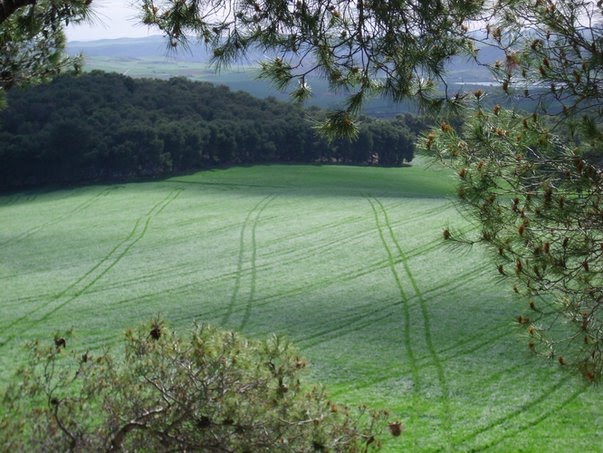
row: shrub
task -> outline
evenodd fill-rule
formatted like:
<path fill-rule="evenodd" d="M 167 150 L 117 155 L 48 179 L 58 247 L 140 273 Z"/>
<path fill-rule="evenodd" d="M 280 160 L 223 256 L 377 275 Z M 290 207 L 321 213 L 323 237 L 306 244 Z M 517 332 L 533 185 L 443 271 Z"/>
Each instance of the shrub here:
<path fill-rule="evenodd" d="M 178 337 L 160 321 L 156 320 L 126 334 L 123 355 L 68 352 L 67 336 L 56 336 L 53 344 L 45 346 L 39 341 L 32 344 L 29 363 L 20 370 L 4 397 L 5 413 L 0 423 L 0 442 L 6 450 L 34 451 L 149 450 L 260 451 L 312 451 L 316 450 L 363 451 L 380 445 L 378 438 L 386 412 L 371 412 L 364 408 L 353 410 L 330 402 L 321 387 L 304 385 L 300 382 L 300 373 L 307 364 L 284 338 L 273 336 L 265 341 L 246 340 L 236 333 L 218 330 L 208 325 L 196 326 L 188 338 Z M 390 429 L 393 435 L 400 435 L 400 430 Z"/>

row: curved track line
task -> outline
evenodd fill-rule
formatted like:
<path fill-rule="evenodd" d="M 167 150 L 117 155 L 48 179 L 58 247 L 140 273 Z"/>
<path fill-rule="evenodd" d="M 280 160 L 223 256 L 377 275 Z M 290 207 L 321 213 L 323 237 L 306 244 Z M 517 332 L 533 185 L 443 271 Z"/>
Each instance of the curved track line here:
<path fill-rule="evenodd" d="M 498 418 L 483 426 L 473 432 L 458 440 L 454 444 L 454 446 L 459 446 L 483 433 L 490 431 L 504 424 L 504 423 L 517 417 L 541 403 L 547 401 L 549 397 L 563 386 L 570 378 L 570 376 L 566 376 L 561 379 L 551 386 L 542 392 L 540 396 L 531 400 L 527 403 L 503 416 Z"/>
<path fill-rule="evenodd" d="M 142 230 L 133 241 L 130 242 L 115 258 L 111 263 L 95 276 L 80 289 L 77 290 L 72 296 L 43 315 L 36 323 L 39 323 L 45 320 L 53 314 L 83 294 L 117 264 L 129 251 L 132 247 L 144 237 L 148 228 L 151 219 L 149 217 L 146 221 Z"/>
<path fill-rule="evenodd" d="M 245 310 L 243 318 L 239 327 L 239 330 L 243 330 L 249 320 L 253 303 L 255 299 L 257 272 L 256 260 L 257 256 L 257 246 L 256 235 L 257 227 L 260 217 L 269 204 L 273 201 L 276 196 L 271 196 L 261 208 L 257 212 L 255 219 L 252 226 L 251 237 L 251 248 L 252 252 L 250 265 L 251 269 L 251 276 L 249 296 L 246 302 Z"/>
<path fill-rule="evenodd" d="M 365 269 L 358 271 L 333 277 L 313 285 L 306 285 L 273 295 L 264 297 L 260 299 L 256 299 L 254 305 L 258 307 L 268 305 L 285 297 L 298 296 L 310 292 L 318 290 L 335 282 L 345 282 L 388 268 L 387 259 L 386 261 L 375 263 L 370 266 L 368 271 Z M 213 283 L 226 281 L 236 277 L 236 272 L 228 272 L 230 273 L 217 275 L 194 283 L 189 283 L 157 292 L 148 293 L 143 295 L 132 298 L 124 299 L 116 303 L 115 306 L 126 306 L 132 303 L 139 303 L 145 300 L 167 294 L 184 294 L 202 285 Z M 223 306 L 209 307 L 206 311 L 202 312 L 203 316 L 211 318 L 218 318 L 228 308 Z M 476 273 L 474 269 L 469 269 L 458 277 L 471 279 L 478 278 L 480 273 Z M 425 294 L 429 293 L 432 297 L 440 290 L 448 288 L 452 283 L 442 284 L 429 290 Z M 258 266 L 258 270 L 270 270 L 274 265 L 265 265 Z M 459 285 L 458 281 L 456 280 L 453 288 Z M 415 295 L 408 300 L 416 299 Z M 475 269 L 484 269 L 478 266 Z"/>
<path fill-rule="evenodd" d="M 146 215 L 136 220 L 134 227 L 127 237 L 116 246 L 92 268 L 45 304 L 40 305 L 33 310 L 17 319 L 4 328 L 6 329 L 13 327 L 20 322 L 57 301 L 66 296 L 67 298 L 42 316 L 42 317 L 29 323 L 29 328 L 40 323 L 56 312 L 82 295 L 116 265 L 130 250 L 133 246 L 143 238 L 152 219 L 168 205 L 178 197 L 182 190 L 174 190 L 168 194 L 168 196 L 153 206 Z M 6 339 L 0 346 L 1 347 L 5 345 L 16 336 L 13 334 Z M 73 290 L 72 295 L 67 294 Z M 143 224 L 142 228 L 139 227 Z"/>
<path fill-rule="evenodd" d="M 377 198 L 373 198 L 380 208 L 383 214 L 383 217 L 391 239 L 395 246 L 402 263 L 405 272 L 418 299 L 423 320 L 425 340 L 431 357 L 437 371 L 439 385 L 442 392 L 444 428 L 446 430 L 448 441 L 450 441 L 451 435 L 450 404 L 450 396 L 449 387 L 446 378 L 444 369 L 434 345 L 433 340 L 429 310 L 408 263 L 408 259 L 401 247 L 392 228 L 387 211 L 383 205 Z"/>
<path fill-rule="evenodd" d="M 293 297 L 319 290 L 332 284 L 346 282 L 369 275 L 369 274 L 389 268 L 389 261 L 386 259 L 372 263 L 364 268 L 341 274 L 334 276 L 330 275 L 328 279 L 316 280 L 312 284 L 308 284 L 272 295 L 268 295 L 256 300 L 255 306 L 263 306 L 279 300 L 285 297 Z M 461 275 L 466 275 L 471 279 L 480 277 L 471 269 Z M 437 290 L 447 287 L 450 283 L 435 287 L 426 293 L 431 293 Z M 225 276 L 216 276 L 209 280 L 203 281 L 205 282 L 222 280 Z M 274 265 L 265 264 L 261 266 L 262 270 L 271 269 Z M 206 314 L 212 314 L 223 309 L 217 308 L 215 310 L 211 310 Z M 408 301 L 412 301 L 417 296 L 411 296 Z M 395 260 L 395 264 L 399 264 L 400 260 Z M 476 266 L 476 270 L 484 267 Z"/>
<path fill-rule="evenodd" d="M 140 219 L 137 219 L 134 227 L 127 237 L 120 242 L 104 257 L 88 271 L 79 278 L 57 294 L 53 294 L 50 300 L 46 304 L 41 304 L 26 314 L 15 320 L 3 328 L 8 329 L 20 322 L 27 317 L 32 315 L 45 308 L 53 302 L 61 298 L 83 281 L 90 275 L 92 274 L 108 260 L 122 245 L 131 239 L 139 225 Z"/>
<path fill-rule="evenodd" d="M 503 441 L 527 430 L 537 425 L 568 405 L 587 390 L 587 386 L 583 385 L 553 408 L 545 411 L 538 416 L 516 430 L 510 431 L 506 431 L 504 435 L 482 446 L 475 448 L 474 451 L 478 451 L 488 449 L 497 445 Z"/>
<path fill-rule="evenodd" d="M 255 285 L 255 277 L 254 272 L 256 272 L 255 267 L 255 227 L 258 221 L 259 216 L 265 207 L 274 199 L 275 195 L 268 195 L 261 200 L 249 210 L 245 219 L 241 227 L 239 238 L 239 253 L 237 263 L 237 268 L 233 291 L 226 311 L 221 320 L 221 326 L 226 325 L 229 321 L 239 296 L 241 281 L 243 274 L 243 266 L 245 251 L 245 240 L 246 232 L 249 228 L 249 224 L 255 212 L 258 213 L 252 225 L 252 244 L 253 249 L 252 254 L 252 289 Z M 255 290 L 251 293 L 254 294 Z"/>
<path fill-rule="evenodd" d="M 324 232 L 332 229 L 336 230 L 340 227 L 354 225 L 365 221 L 366 217 L 357 215 L 353 215 L 329 223 L 318 225 L 313 228 L 305 229 L 298 233 L 288 236 L 277 238 L 271 241 L 271 245 L 282 243 L 288 243 L 292 239 L 305 238 L 317 233 L 320 237 L 324 237 Z M 328 247 L 329 249 L 341 245 L 342 239 L 348 242 L 373 234 L 371 230 L 361 230 L 352 235 L 345 233 L 338 235 L 328 235 L 332 239 L 325 244 L 318 243 L 311 241 L 314 245 L 304 251 L 311 251 L 320 250 L 322 253 L 324 248 Z M 420 212 L 416 215 L 412 217 L 408 217 L 398 222 L 399 225 L 412 223 L 426 218 L 432 215 L 440 213 L 443 209 L 440 205 Z M 289 253 L 299 252 L 299 247 L 294 247 Z"/>
<path fill-rule="evenodd" d="M 397 367 L 390 370 L 379 378 L 360 383 L 354 383 L 347 387 L 341 388 L 331 394 L 333 396 L 374 386 L 393 378 L 399 377 L 401 370 L 405 370 L 406 368 Z M 444 363 L 475 352 L 496 342 L 500 339 L 512 334 L 509 330 L 502 333 L 468 349 L 459 351 L 442 359 Z M 421 357 L 417 362 L 417 370 L 420 371 L 434 365 L 431 363 L 420 363 L 429 361 L 430 357 Z M 458 349 L 468 342 L 464 341 L 447 348 L 448 351 Z"/>
<path fill-rule="evenodd" d="M 108 194 L 113 188 L 109 187 L 90 198 L 74 208 L 74 209 L 50 221 L 31 228 L 16 236 L 8 239 L 0 243 L 0 248 L 10 243 L 18 242 L 27 238 L 44 228 L 58 223 L 74 214 L 75 214 L 87 208 L 95 202 L 99 198 Z"/>
<path fill-rule="evenodd" d="M 376 225 L 381 242 L 387 254 L 389 267 L 399 292 L 402 303 L 404 335 L 404 345 L 409 359 L 412 377 L 416 391 L 420 390 L 420 381 L 414 352 L 412 345 L 410 331 L 410 310 L 407 296 L 397 272 L 396 273 L 394 258 L 392 252 L 387 243 L 385 237 L 375 204 L 370 198 L 367 198 L 372 209 Z"/>
<path fill-rule="evenodd" d="M 245 234 L 246 227 L 254 211 L 264 200 L 264 198 L 249 211 L 244 221 L 240 230 L 239 243 L 239 253 L 237 263 L 237 268 L 233 291 L 230 299 L 226 313 L 222 316 L 221 325 L 224 326 L 227 324 L 233 311 L 238 295 L 240 288 L 240 283 L 242 275 L 243 265 Z"/>
<path fill-rule="evenodd" d="M 301 349 L 309 349 L 328 341 L 332 341 L 347 335 L 350 335 L 364 328 L 392 317 L 396 312 L 391 309 L 396 308 L 399 310 L 400 301 L 396 301 L 395 303 L 384 306 L 380 306 L 378 310 L 356 316 L 334 327 L 324 329 L 318 332 L 301 339 L 295 340 Z M 381 316 L 374 317 L 377 313 Z"/>
<path fill-rule="evenodd" d="M 302 261 L 313 253 L 318 251 L 322 253 L 336 247 L 341 247 L 342 243 L 346 243 L 361 238 L 370 233 L 370 231 L 364 231 L 353 236 L 345 235 L 339 239 L 324 243 L 319 243 L 306 249 L 301 254 L 298 246 L 289 250 L 284 250 L 278 254 L 266 254 L 267 257 L 279 257 L 280 259 L 271 263 L 267 262 L 257 267 L 258 270 L 268 271 L 282 264 L 283 260 L 287 259 L 288 264 Z M 153 281 L 159 276 L 164 277 L 168 274 L 168 270 L 179 277 L 197 274 L 197 266 L 195 262 L 188 262 L 177 266 L 172 266 L 168 269 L 160 269 L 155 272 L 146 274 L 142 279 L 138 278 L 96 287 L 96 291 L 125 287 L 129 283 L 139 283 L 145 281 Z M 338 276 L 337 280 L 348 281 L 358 278 L 387 267 L 387 260 L 383 260 L 379 267 L 370 266 L 368 271 L 364 270 Z M 321 281 L 311 285 L 291 290 L 286 294 L 280 293 L 274 296 L 267 296 L 273 298 L 288 295 L 296 295 L 326 286 L 333 281 L 331 277 L 328 281 Z M 236 275 L 236 271 L 216 277 L 212 277 L 210 281 L 216 281 L 222 279 L 230 279 L 232 275 Z M 428 251 L 424 245 L 411 250 L 408 257 L 422 253 L 422 250 Z M 434 245 L 429 247 L 430 250 L 440 244 L 441 240 L 433 241 Z M 399 223 L 400 225 L 417 218 L 417 216 Z M 242 274 L 246 273 L 246 269 L 241 269 Z M 474 278 L 473 274 L 468 278 Z M 483 270 L 482 266 L 477 268 Z"/>

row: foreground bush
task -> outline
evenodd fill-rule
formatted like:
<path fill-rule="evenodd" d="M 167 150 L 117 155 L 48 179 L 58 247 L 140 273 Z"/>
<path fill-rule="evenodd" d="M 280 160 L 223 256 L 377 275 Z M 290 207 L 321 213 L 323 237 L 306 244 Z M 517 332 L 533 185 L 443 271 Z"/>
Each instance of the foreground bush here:
<path fill-rule="evenodd" d="M 377 439 L 385 412 L 370 413 L 365 409 L 353 411 L 330 402 L 320 388 L 300 385 L 299 374 L 306 364 L 284 340 L 275 336 L 263 342 L 246 340 L 235 333 L 221 331 L 206 325 L 196 326 L 189 338 L 181 338 L 156 321 L 126 333 L 123 356 L 69 352 L 66 338 L 57 336 L 52 346 L 43 346 L 39 341 L 31 346 L 31 360 L 5 394 L 3 404 L 6 411 L 0 423 L 0 443 L 4 450 L 37 451 L 159 450 L 248 451 L 312 451 L 316 450 L 363 451 L 381 444 Z M 395 435 L 400 435 L 400 424 L 392 423 L 389 430 Z"/>

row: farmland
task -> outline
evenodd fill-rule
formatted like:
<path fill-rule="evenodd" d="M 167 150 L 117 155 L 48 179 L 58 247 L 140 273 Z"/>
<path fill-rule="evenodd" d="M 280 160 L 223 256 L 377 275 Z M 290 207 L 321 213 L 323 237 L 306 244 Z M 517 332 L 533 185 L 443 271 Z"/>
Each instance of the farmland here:
<path fill-rule="evenodd" d="M 478 246 L 470 250 L 447 247 L 440 239 L 442 229 L 450 225 L 468 231 L 474 227 L 459 215 L 452 201 L 453 180 L 449 174 L 420 160 L 411 168 L 271 165 L 214 170 L 152 182 L 84 187 L 66 190 L 21 192 L 0 197 L 0 279 L 1 283 L 0 360 L 3 381 L 24 355 L 19 345 L 34 338 L 51 338 L 55 331 L 75 327 L 74 348 L 96 350 L 120 344 L 124 329 L 160 314 L 176 329 L 188 329 L 193 322 L 207 322 L 262 338 L 273 332 L 288 335 L 310 361 L 310 378 L 324 382 L 335 401 L 389 408 L 407 427 L 399 444 L 386 444 L 393 449 L 431 450 L 444 449 L 461 450 L 596 451 L 603 445 L 602 393 L 554 364 L 530 355 L 513 321 L 526 302 L 514 296 L 507 284 L 499 281 L 487 255 Z"/>

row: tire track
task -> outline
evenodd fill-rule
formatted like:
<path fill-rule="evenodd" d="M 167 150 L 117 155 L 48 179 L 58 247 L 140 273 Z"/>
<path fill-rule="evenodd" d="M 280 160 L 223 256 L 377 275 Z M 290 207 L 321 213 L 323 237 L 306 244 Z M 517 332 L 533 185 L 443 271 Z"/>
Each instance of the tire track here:
<path fill-rule="evenodd" d="M 242 326 L 240 328 L 244 327 L 250 314 L 251 306 L 255 297 L 255 289 L 257 272 L 256 259 L 257 254 L 256 247 L 256 232 L 257 224 L 262 213 L 273 200 L 277 196 L 273 194 L 265 197 L 256 204 L 252 208 L 248 213 L 241 227 L 239 238 L 239 253 L 237 261 L 237 266 L 233 291 L 226 311 L 221 320 L 221 325 L 225 326 L 229 321 L 239 296 L 244 270 L 245 246 L 247 230 L 251 229 L 251 250 L 250 267 L 251 271 L 250 282 L 250 291 L 246 303 Z"/>
<path fill-rule="evenodd" d="M 563 387 L 563 385 L 571 379 L 571 376 L 565 376 L 551 386 L 544 390 L 538 397 L 531 400 L 527 403 L 510 412 L 503 416 L 498 418 L 483 426 L 455 442 L 452 446 L 457 447 L 478 436 L 479 435 L 500 427 L 507 422 L 516 418 L 528 412 L 541 403 L 548 401 L 550 396 Z M 573 395 L 569 398 L 574 398 L 579 395 Z M 585 390 L 581 389 L 580 393 Z M 489 446 L 481 447 L 486 448 Z"/>
<path fill-rule="evenodd" d="M 294 247 L 289 250 L 282 250 L 277 254 L 268 254 L 264 256 L 273 258 L 278 257 L 278 261 L 263 264 L 257 267 L 257 270 L 268 271 L 282 265 L 285 259 L 288 265 L 301 261 L 318 252 L 325 253 L 337 247 L 341 247 L 342 243 L 346 243 L 361 239 L 371 232 L 363 231 L 352 236 L 346 235 L 326 243 L 318 243 L 311 241 L 314 245 L 304 249 L 300 253 L 300 247 Z M 96 291 L 100 291 L 125 287 L 129 284 L 155 280 L 159 277 L 165 277 L 172 274 L 180 277 L 198 274 L 198 265 L 194 262 L 187 262 L 179 265 L 163 269 L 159 269 L 154 272 L 148 273 L 142 278 L 135 278 L 96 287 Z M 440 244 L 441 240 L 436 240 L 410 251 L 412 256 L 420 254 L 435 248 Z M 331 280 L 324 282 L 318 282 L 310 286 L 306 285 L 300 291 L 295 288 L 293 294 L 286 293 L 289 295 L 295 295 L 328 285 Z M 344 275 L 339 277 L 348 281 L 352 279 L 361 277 L 379 269 L 375 268 L 370 268 L 369 272 L 355 273 L 348 278 Z M 425 216 L 420 215 L 401 221 L 399 225 L 414 221 Z M 232 278 L 234 273 L 222 274 L 224 279 Z M 387 267 L 387 260 L 383 260 L 381 268 Z M 217 281 L 222 277 L 212 277 L 211 281 Z M 286 295 L 281 293 L 275 297 Z"/>
<path fill-rule="evenodd" d="M 54 303 L 57 303 L 40 318 L 30 321 L 28 329 L 42 322 L 62 308 L 76 299 L 83 294 L 114 267 L 145 235 L 152 219 L 179 196 L 182 190 L 178 189 L 169 193 L 167 197 L 157 203 L 144 215 L 136 220 L 133 228 L 126 238 L 120 242 L 94 266 L 74 282 L 53 297 L 50 301 L 37 307 L 33 310 L 17 319 L 3 328 L 4 330 L 12 328 L 27 318 L 40 311 L 47 308 Z M 4 346 L 16 336 L 12 334 L 0 346 Z"/>
<path fill-rule="evenodd" d="M 585 385 L 582 386 L 572 393 L 553 408 L 550 408 L 542 413 L 538 416 L 513 431 L 505 430 L 505 434 L 498 438 L 486 444 L 471 450 L 479 451 L 491 448 L 499 444 L 503 441 L 509 438 L 514 437 L 527 430 L 532 428 L 556 413 L 568 405 L 583 393 L 589 388 Z"/>
<path fill-rule="evenodd" d="M 256 300 L 255 306 L 265 306 L 284 297 L 295 297 L 322 289 L 331 285 L 354 280 L 388 268 L 389 264 L 388 259 L 373 262 L 361 269 L 333 276 L 332 274 L 328 279 L 320 280 L 316 279 L 311 283 L 279 293 L 265 296 Z M 479 278 L 480 273 L 474 271 L 479 270 L 483 271 L 483 266 L 477 265 L 460 276 L 464 278 L 473 279 Z M 437 290 L 444 289 L 453 283 L 456 283 L 455 287 L 462 285 L 458 282 L 459 278 L 458 275 L 455 282 L 442 284 L 427 292 L 431 294 Z M 258 267 L 265 271 L 274 268 L 275 264 L 266 264 Z M 212 282 L 219 281 L 232 274 L 221 276 L 216 276 L 211 279 Z M 408 301 L 412 301 L 417 296 L 411 296 Z M 220 309 L 210 311 L 206 314 L 211 314 Z M 199 283 L 207 283 L 211 280 L 207 280 Z M 394 264 L 399 264 L 398 259 Z"/>
<path fill-rule="evenodd" d="M 8 244 L 21 241 L 31 236 L 44 228 L 54 225 L 73 215 L 86 209 L 100 198 L 110 193 L 114 188 L 110 187 L 101 191 L 89 199 L 83 202 L 70 211 L 69 211 L 50 221 L 31 228 L 14 237 L 12 237 L 0 243 L 0 248 Z"/>
<path fill-rule="evenodd" d="M 251 314 L 251 310 L 255 299 L 257 276 L 257 268 L 256 264 L 257 252 L 257 244 L 256 235 L 257 227 L 260 217 L 269 204 L 271 203 L 276 196 L 275 195 L 267 199 L 269 200 L 259 209 L 253 223 L 251 234 L 251 249 L 252 251 L 250 267 L 251 265 L 251 276 L 249 296 L 246 303 L 244 315 L 238 330 L 242 331 L 247 324 Z"/>
<path fill-rule="evenodd" d="M 345 394 L 351 391 L 361 390 L 372 386 L 377 385 L 394 378 L 400 377 L 401 372 L 405 372 L 407 368 L 396 367 L 390 370 L 377 379 L 360 383 L 356 382 L 347 387 L 343 387 L 330 394 L 334 397 L 341 394 Z M 445 356 L 441 359 L 444 364 L 460 357 L 466 356 L 497 342 L 499 340 L 512 334 L 510 331 L 506 331 L 468 349 L 463 349 L 453 354 Z M 431 356 L 424 356 L 417 359 L 417 370 L 421 371 L 433 366 L 430 360 Z M 447 348 L 446 351 L 456 350 L 460 348 L 468 342 L 462 341 Z M 491 329 L 483 329 L 488 331 Z"/>
<path fill-rule="evenodd" d="M 412 345 L 410 330 L 410 309 L 408 297 L 403 287 L 399 276 L 396 270 L 394 256 L 386 240 L 376 207 L 371 199 L 367 198 L 372 209 L 379 237 L 388 257 L 388 264 L 393 277 L 399 292 L 402 304 L 404 337 L 404 345 L 410 364 L 411 373 L 415 395 L 420 389 L 420 380 L 414 351 Z"/>
<path fill-rule="evenodd" d="M 285 297 L 294 297 L 318 290 L 333 284 L 350 281 L 370 274 L 388 268 L 388 260 L 380 260 L 360 270 L 329 277 L 328 279 L 317 280 L 312 284 L 306 284 L 302 286 L 255 300 L 254 306 L 261 307 L 268 305 Z M 121 300 L 115 304 L 123 307 L 129 304 L 138 303 L 167 294 L 185 294 L 201 286 L 227 281 L 236 278 L 237 272 L 233 271 L 225 274 L 216 275 L 197 282 L 189 283 L 157 292 L 148 293 L 143 295 Z M 454 281 L 435 286 L 423 294 L 425 295 L 429 293 L 430 297 L 435 297 L 441 290 L 450 289 L 451 284 L 453 289 L 461 285 L 458 280 L 467 279 L 472 280 L 478 278 L 485 272 L 483 266 L 478 265 L 456 276 Z M 223 319 L 224 313 L 229 307 L 220 306 L 211 308 L 201 313 L 206 317 Z M 270 270 L 277 264 L 268 263 L 257 267 L 258 271 Z M 123 285 L 111 285 L 105 289 L 114 289 Z M 188 268 L 198 267 L 192 263 Z M 195 273 L 198 271 L 191 271 L 185 275 Z M 243 268 L 242 277 L 247 272 Z M 411 301 L 417 297 L 415 296 L 408 299 Z"/>
<path fill-rule="evenodd" d="M 151 300 L 166 294 L 172 295 L 189 293 L 198 287 L 219 281 L 223 281 L 235 277 L 237 273 L 233 272 L 226 275 L 220 275 L 207 279 L 202 282 L 189 283 L 184 285 L 119 301 L 114 306 L 124 307 L 130 304 L 143 302 L 147 300 Z M 503 332 L 476 344 L 472 344 L 469 349 L 465 349 L 444 358 L 446 362 L 477 351 L 494 343 L 512 333 L 509 329 L 509 325 L 506 321 L 502 324 L 494 327 L 483 328 L 483 331 L 491 334 L 503 330 Z M 364 315 L 354 315 L 352 320 L 348 317 L 343 320 L 339 319 L 334 328 L 338 330 L 337 334 L 330 333 L 330 337 L 324 341 L 330 341 L 348 333 L 343 329 L 351 323 L 361 320 Z M 440 352 L 453 352 L 479 338 L 483 339 L 484 335 L 481 330 L 476 333 L 462 340 L 439 351 Z M 212 307 L 196 315 L 208 318 L 217 317 L 226 309 L 222 307 Z M 299 342 L 313 339 L 319 336 L 327 334 L 334 329 L 330 328 L 321 334 L 314 334 L 296 341 Z M 264 300 L 261 304 L 256 300 L 254 306 L 264 306 L 270 304 L 272 300 Z M 381 309 L 400 305 L 401 301 L 397 300 L 395 302 L 379 309 L 379 314 Z M 387 375 L 375 382 L 375 384 L 394 377 L 394 375 Z M 314 347 L 322 341 L 315 341 L 310 345 L 304 345 L 304 348 Z M 419 365 L 419 369 L 425 369 L 430 365 Z M 424 362 L 427 358 L 419 358 L 418 362 Z M 466 272 L 475 276 L 472 269 Z M 411 302 L 417 297 L 410 299 L 411 307 L 415 305 Z M 441 289 L 446 289 L 446 285 L 440 285 Z M 399 374 L 399 368 L 394 373 Z"/>
<path fill-rule="evenodd" d="M 377 308 L 369 312 L 340 319 L 336 326 L 332 326 L 332 324 L 321 324 L 322 330 L 306 336 L 296 339 L 295 342 L 301 349 L 309 349 L 317 346 L 325 342 L 334 340 L 354 333 L 364 328 L 382 321 L 389 318 L 397 313 L 394 309 L 399 310 L 400 300 L 394 302 L 387 305 L 382 305 Z"/>
<path fill-rule="evenodd" d="M 423 296 L 413 275 L 408 262 L 408 258 L 402 249 L 391 225 L 387 211 L 384 206 L 378 199 L 373 197 L 374 202 L 378 205 L 382 212 L 384 221 L 390 237 L 395 246 L 402 263 L 404 270 L 419 301 L 420 310 L 422 314 L 425 339 L 432 361 L 436 369 L 440 388 L 442 393 L 443 413 L 442 415 L 447 438 L 449 443 L 451 438 L 450 401 L 450 395 L 449 388 L 445 374 L 444 368 L 434 345 L 431 324 L 430 316 L 426 301 Z"/>
<path fill-rule="evenodd" d="M 368 229 L 349 234 L 345 232 L 339 235 L 330 235 L 331 239 L 329 242 L 311 241 L 312 245 L 309 247 L 294 247 L 290 250 L 281 252 L 278 256 L 281 258 L 279 262 L 291 255 L 295 256 L 296 260 L 303 259 L 319 252 L 322 256 L 326 252 L 335 249 L 340 249 L 343 244 L 352 243 L 355 241 L 361 240 L 372 234 L 372 230 Z M 336 228 L 344 225 L 347 226 L 364 221 L 366 217 L 353 217 L 351 221 L 336 222 L 322 226 L 316 227 L 314 230 L 322 236 L 326 228 Z M 412 217 L 407 218 L 398 222 L 399 225 L 403 225 L 413 223 L 426 218 L 441 211 L 438 206 L 438 209 L 434 208 L 424 211 Z M 291 237 L 285 237 L 271 241 L 271 245 L 283 242 L 289 241 Z M 295 235 L 292 237 L 302 237 L 309 236 L 307 233 Z M 271 257 L 274 255 L 267 252 L 266 257 Z M 287 262 L 294 262 L 292 259 Z"/>
<path fill-rule="evenodd" d="M 338 317 L 336 321 L 328 324 L 320 324 L 323 328 L 320 332 L 307 335 L 296 339 L 296 343 L 300 344 L 309 341 L 325 336 L 330 336 L 325 341 L 329 341 L 349 333 L 343 331 L 341 335 L 334 333 L 343 329 L 360 320 L 366 319 L 366 316 L 383 313 L 383 311 L 402 304 L 398 299 L 393 303 L 389 303 L 386 305 L 381 305 L 377 308 L 366 313 L 358 314 L 353 314 L 343 317 Z M 479 278 L 485 272 L 475 272 L 479 270 L 484 270 L 482 266 L 476 266 L 457 276 L 454 282 L 447 282 L 431 288 L 428 292 L 432 297 L 438 296 L 438 290 L 444 290 L 448 291 L 462 285 L 459 281 L 468 281 Z M 479 333 L 465 338 L 460 342 L 439 351 L 442 352 L 453 349 L 472 341 L 477 338 L 483 338 L 483 334 Z M 508 327 L 507 323 L 495 328 L 489 327 L 483 331 L 493 332 L 503 327 Z M 321 343 L 321 341 L 315 341 L 303 347 L 313 347 Z M 408 300 L 412 307 L 417 296 L 416 295 L 409 298 Z M 368 304 L 359 308 L 373 306 L 373 304 Z M 384 269 L 386 265 L 374 270 Z M 455 285 L 451 289 L 451 284 Z"/>
<path fill-rule="evenodd" d="M 326 287 L 337 281 L 348 281 L 359 278 L 388 267 L 388 260 L 382 260 L 362 269 L 332 277 L 327 280 L 323 279 L 310 285 L 306 285 L 281 293 L 265 297 L 255 301 L 255 306 L 263 306 L 287 296 L 297 296 Z M 182 294 L 187 293 L 202 285 L 229 280 L 236 276 L 236 271 L 227 274 L 217 275 L 199 282 L 189 283 L 158 292 L 151 293 L 119 301 L 117 305 L 122 306 L 151 299 L 168 293 L 173 294 Z M 96 284 L 92 292 L 98 292 L 102 290 L 118 288 L 126 286 L 129 281 L 119 283 L 106 286 Z M 476 268 L 467 270 L 461 277 L 471 279 L 479 277 L 480 272 L 475 272 L 484 268 L 477 265 Z M 224 313 L 224 307 L 211 307 L 204 315 L 214 317 L 225 316 L 218 313 Z M 257 270 L 268 270 L 283 263 L 279 259 L 279 263 L 267 263 L 257 266 Z M 453 283 L 447 283 L 433 288 L 423 294 L 432 293 Z M 411 254 L 419 253 L 420 249 L 425 249 L 425 244 L 410 251 Z M 190 269 L 197 268 L 196 264 L 192 262 L 183 267 Z M 179 270 L 179 276 L 197 273 L 196 270 L 183 273 Z M 248 272 L 241 268 L 241 278 Z M 148 275 L 144 277 L 149 280 L 157 277 Z M 303 260 L 305 256 L 300 256 L 294 261 Z M 440 244 L 441 240 L 434 240 L 434 244 Z M 460 277 L 455 280 L 458 287 Z M 422 215 L 412 217 L 413 221 Z M 429 248 L 434 247 L 429 242 Z M 415 299 L 411 296 L 410 300 Z"/>

